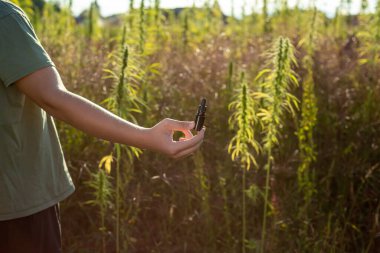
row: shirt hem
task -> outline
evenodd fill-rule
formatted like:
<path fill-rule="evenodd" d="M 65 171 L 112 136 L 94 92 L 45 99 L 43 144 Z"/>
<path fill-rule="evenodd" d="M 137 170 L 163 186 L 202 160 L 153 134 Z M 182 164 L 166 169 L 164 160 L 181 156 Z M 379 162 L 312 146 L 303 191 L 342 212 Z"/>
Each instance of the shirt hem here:
<path fill-rule="evenodd" d="M 26 210 L 15 212 L 15 213 L 0 215 L 0 221 L 4 221 L 9 220 L 20 218 L 31 215 L 37 213 L 54 205 L 63 200 L 73 193 L 75 191 L 75 187 L 72 185 L 69 189 L 54 199 L 37 206 Z"/>

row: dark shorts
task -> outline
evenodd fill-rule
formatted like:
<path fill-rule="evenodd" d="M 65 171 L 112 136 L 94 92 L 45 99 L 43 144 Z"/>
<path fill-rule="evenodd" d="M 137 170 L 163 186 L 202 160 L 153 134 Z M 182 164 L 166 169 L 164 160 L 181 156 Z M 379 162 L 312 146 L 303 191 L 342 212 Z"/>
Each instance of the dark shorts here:
<path fill-rule="evenodd" d="M 61 233 L 59 211 L 59 205 L 54 206 L 33 215 L 16 219 L 4 221 L 0 221 L 0 253 L 61 253 Z"/>

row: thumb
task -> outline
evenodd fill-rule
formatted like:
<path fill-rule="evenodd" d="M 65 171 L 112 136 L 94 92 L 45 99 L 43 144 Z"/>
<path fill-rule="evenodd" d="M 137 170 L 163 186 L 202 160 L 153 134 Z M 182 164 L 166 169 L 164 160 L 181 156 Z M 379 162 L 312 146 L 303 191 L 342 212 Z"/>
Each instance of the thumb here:
<path fill-rule="evenodd" d="M 175 130 L 181 131 L 184 130 L 190 130 L 194 128 L 195 123 L 192 121 L 180 121 L 168 118 L 166 119 L 165 120 L 167 125 L 170 129 Z"/>

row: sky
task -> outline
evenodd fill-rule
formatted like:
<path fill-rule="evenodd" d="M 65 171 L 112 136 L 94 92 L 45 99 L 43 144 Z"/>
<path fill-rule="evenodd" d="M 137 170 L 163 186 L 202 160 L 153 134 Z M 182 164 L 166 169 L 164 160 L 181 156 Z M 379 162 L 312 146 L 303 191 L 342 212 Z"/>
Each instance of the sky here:
<path fill-rule="evenodd" d="M 224 13 L 228 15 L 231 13 L 231 3 L 234 2 L 235 13 L 238 17 L 241 13 L 242 7 L 245 4 L 247 12 L 253 8 L 259 11 L 262 7 L 262 0 L 219 0 L 219 3 Z M 129 4 L 129 0 L 98 0 L 98 4 L 100 5 L 102 15 L 106 16 L 127 11 Z M 198 6 L 202 6 L 205 1 L 203 0 L 160 0 L 162 8 L 171 8 L 192 6 L 193 2 Z M 315 0 L 318 9 L 324 11 L 327 15 L 332 16 L 342 0 Z M 89 7 L 90 3 L 94 0 L 73 0 L 73 10 L 75 14 L 78 14 L 85 9 Z M 350 12 L 354 14 L 360 10 L 361 0 L 352 0 L 351 10 Z M 374 11 L 377 0 L 368 0 L 369 4 L 369 11 Z M 312 1 L 308 0 L 299 0 L 301 7 L 308 7 Z M 288 0 L 289 6 L 294 6 L 297 0 Z M 139 7 L 140 0 L 135 0 L 135 7 Z M 146 4 L 150 2 L 154 3 L 154 0 L 145 0 Z M 269 4 L 275 2 L 275 0 L 268 0 Z M 69 0 L 60 0 L 64 2 Z"/>

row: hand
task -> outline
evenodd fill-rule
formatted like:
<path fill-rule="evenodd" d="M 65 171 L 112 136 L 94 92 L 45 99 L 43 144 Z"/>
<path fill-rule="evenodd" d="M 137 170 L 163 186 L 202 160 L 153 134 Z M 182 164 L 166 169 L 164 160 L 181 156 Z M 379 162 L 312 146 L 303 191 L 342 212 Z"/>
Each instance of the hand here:
<path fill-rule="evenodd" d="M 180 121 L 166 118 L 148 130 L 149 134 L 148 133 L 149 138 L 148 140 L 149 144 L 147 148 L 153 150 L 163 153 L 175 159 L 182 158 L 192 154 L 194 152 L 199 148 L 203 141 L 205 130 L 205 128 L 198 132 L 194 137 L 190 130 L 194 128 L 194 122 L 190 121 Z M 178 141 L 174 141 L 173 138 L 174 131 L 181 131 L 186 136 Z"/>

